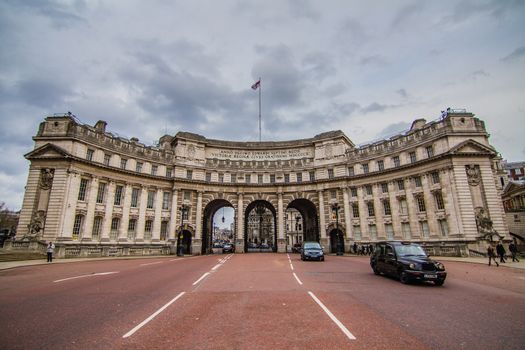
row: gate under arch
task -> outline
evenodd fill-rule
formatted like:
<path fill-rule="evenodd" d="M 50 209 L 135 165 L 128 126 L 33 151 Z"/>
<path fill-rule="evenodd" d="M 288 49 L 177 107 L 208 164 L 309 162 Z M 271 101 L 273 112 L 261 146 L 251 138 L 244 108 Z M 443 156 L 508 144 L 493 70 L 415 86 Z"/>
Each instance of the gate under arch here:
<path fill-rule="evenodd" d="M 256 200 L 249 204 L 245 210 L 244 241 L 245 245 L 244 252 L 277 252 L 277 229 L 276 210 L 270 202 L 263 200 Z"/>
<path fill-rule="evenodd" d="M 212 237 L 214 224 L 213 219 L 216 212 L 220 209 L 224 207 L 233 207 L 233 205 L 228 201 L 224 199 L 217 199 L 210 201 L 206 206 L 204 210 L 203 220 L 202 243 L 201 254 L 210 254 L 212 251 Z M 235 237 L 233 238 L 234 242 L 235 242 Z"/>
<path fill-rule="evenodd" d="M 303 241 L 314 241 L 319 242 L 320 237 L 319 232 L 318 220 L 317 215 L 317 210 L 315 204 L 309 200 L 303 198 L 299 198 L 294 200 L 288 204 L 287 209 L 290 208 L 296 209 L 300 213 L 302 218 L 303 236 Z"/>

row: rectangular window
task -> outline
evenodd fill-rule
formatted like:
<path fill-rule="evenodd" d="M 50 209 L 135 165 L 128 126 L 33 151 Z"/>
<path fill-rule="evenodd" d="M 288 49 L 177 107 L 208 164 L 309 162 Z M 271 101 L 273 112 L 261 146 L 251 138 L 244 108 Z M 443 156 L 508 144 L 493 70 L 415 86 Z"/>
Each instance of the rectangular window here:
<path fill-rule="evenodd" d="M 120 206 L 122 201 L 123 191 L 123 186 L 121 185 L 117 185 L 115 191 L 114 201 L 114 205 Z"/>
<path fill-rule="evenodd" d="M 439 174 L 438 172 L 432 172 L 431 175 L 432 179 L 432 183 L 434 184 L 438 184 L 440 183 L 440 179 Z"/>
<path fill-rule="evenodd" d="M 211 183 L 211 174 L 210 172 L 206 172 L 205 177 L 205 181 L 209 183 L 210 181 Z"/>
<path fill-rule="evenodd" d="M 405 189 L 404 182 L 404 180 L 397 180 L 398 191 L 399 189 L 400 191 Z"/>
<path fill-rule="evenodd" d="M 121 159 L 120 165 L 121 169 L 126 169 L 127 165 L 127 159 Z"/>
<path fill-rule="evenodd" d="M 285 183 L 289 183 L 290 181 L 290 175 L 288 174 L 284 174 L 284 181 Z"/>
<path fill-rule="evenodd" d="M 368 163 L 363 163 L 365 164 L 362 164 L 363 173 L 365 173 L 365 174 L 369 172 L 369 167 Z"/>
<path fill-rule="evenodd" d="M 258 174 L 257 177 L 258 179 L 258 183 L 261 184 L 263 183 L 263 176 L 262 174 Z"/>
<path fill-rule="evenodd" d="M 102 204 L 104 201 L 106 189 L 106 183 L 102 182 L 100 182 L 98 188 L 96 203 Z"/>
<path fill-rule="evenodd" d="M 167 237 L 168 229 L 168 221 L 163 221 L 161 222 L 160 235 L 160 239 L 161 241 L 165 241 Z"/>
<path fill-rule="evenodd" d="M 115 218 L 117 217 L 113 218 L 112 217 L 110 232 L 110 239 L 112 240 L 116 240 L 118 236 L 118 232 L 120 224 L 120 218 Z"/>
<path fill-rule="evenodd" d="M 438 192 L 434 192 L 434 196 L 436 204 L 436 208 L 439 210 L 443 210 L 445 209 L 442 194 L 441 192 L 437 191 Z"/>
<path fill-rule="evenodd" d="M 309 177 L 310 181 L 315 181 L 315 171 L 310 171 L 309 173 Z"/>
<path fill-rule="evenodd" d="M 358 203 L 354 203 L 353 205 L 352 203 L 352 212 L 353 218 L 359 218 L 359 207 Z"/>
<path fill-rule="evenodd" d="M 426 205 L 425 207 L 424 197 L 421 195 L 416 197 L 417 207 L 418 205 L 418 211 L 421 212 L 426 212 Z"/>
<path fill-rule="evenodd" d="M 167 169 L 166 167 L 166 176 L 167 178 L 171 178 L 172 176 L 172 172 L 173 172 L 172 168 L 168 167 Z"/>
<path fill-rule="evenodd" d="M 367 195 L 372 195 L 373 193 L 372 187 L 371 185 L 367 185 L 366 184 L 365 189 Z"/>
<path fill-rule="evenodd" d="M 192 195 L 191 196 L 191 191 L 184 191 L 184 201 L 191 201 Z"/>
<path fill-rule="evenodd" d="M 411 237 L 411 232 L 409 223 L 402 223 L 401 225 L 403 237 L 405 239 L 410 239 Z"/>
<path fill-rule="evenodd" d="M 328 177 L 329 179 L 333 179 L 334 177 L 334 169 L 328 169 Z"/>
<path fill-rule="evenodd" d="M 84 216 L 80 214 L 75 215 L 75 219 L 72 234 L 72 238 L 73 240 L 77 240 L 80 238 Z"/>
<path fill-rule="evenodd" d="M 162 209 L 165 210 L 169 209 L 170 205 L 170 192 L 165 192 L 167 191 L 163 192 L 163 196 Z"/>
<path fill-rule="evenodd" d="M 137 222 L 136 219 L 130 219 L 128 225 L 128 236 L 127 234 L 128 239 L 133 240 L 135 239 L 136 223 Z"/>
<path fill-rule="evenodd" d="M 414 178 L 414 182 L 416 187 L 421 187 L 422 185 L 421 177 L 419 176 L 415 177 Z"/>
<path fill-rule="evenodd" d="M 224 181 L 224 175 L 223 173 L 219 173 L 218 176 L 219 183 L 223 183 Z"/>
<path fill-rule="evenodd" d="M 414 152 L 410 152 L 409 155 L 411 164 L 412 163 L 413 163 L 417 161 L 416 153 Z"/>
<path fill-rule="evenodd" d="M 93 223 L 92 234 L 92 239 L 98 240 L 100 236 L 102 225 L 102 217 L 98 216 L 97 215 L 94 219 Z"/>
<path fill-rule="evenodd" d="M 433 146 L 427 146 L 426 149 L 427 157 L 429 158 L 433 157 L 434 153 L 433 150 Z"/>
<path fill-rule="evenodd" d="M 376 225 L 372 224 L 373 225 L 369 225 L 369 229 L 370 237 L 371 240 L 377 240 L 377 229 Z"/>
<path fill-rule="evenodd" d="M 245 177 L 245 183 L 251 183 L 251 174 L 246 174 Z"/>
<path fill-rule="evenodd" d="M 383 201 L 384 215 L 391 215 L 391 209 L 389 200 L 385 200 Z"/>
<path fill-rule="evenodd" d="M 394 167 L 399 167 L 400 165 L 400 160 L 399 156 L 395 156 L 391 159 L 393 160 Z"/>
<path fill-rule="evenodd" d="M 133 188 L 132 190 L 131 203 L 131 207 L 135 207 L 134 208 L 138 206 L 138 204 L 140 189 L 138 188 Z"/>
<path fill-rule="evenodd" d="M 154 207 L 155 195 L 155 191 L 148 191 L 147 204 L 147 208 L 149 209 L 153 209 Z"/>
<path fill-rule="evenodd" d="M 388 184 L 386 183 L 382 183 L 381 185 L 382 193 L 388 193 Z"/>
<path fill-rule="evenodd" d="M 191 209 L 190 207 L 186 207 L 186 210 L 182 211 L 182 221 L 184 221 L 189 220 L 190 214 L 190 209 Z"/>
<path fill-rule="evenodd" d="M 111 155 L 109 154 L 104 154 L 104 163 L 107 167 L 108 166 L 110 165 Z"/>
<path fill-rule="evenodd" d="M 143 163 L 141 162 L 137 162 L 136 165 L 136 172 L 140 172 L 138 173 L 142 172 Z"/>
<path fill-rule="evenodd" d="M 337 199 L 337 192 L 336 190 L 332 190 L 330 191 L 331 199 L 333 200 Z"/>
<path fill-rule="evenodd" d="M 379 171 L 383 171 L 384 169 L 384 162 L 383 160 L 379 160 L 377 161 L 378 169 Z"/>
<path fill-rule="evenodd" d="M 420 223 L 420 227 L 421 233 L 424 238 L 429 238 L 429 229 L 428 222 L 426 221 L 421 221 Z"/>
<path fill-rule="evenodd" d="M 361 230 L 360 226 L 356 225 L 354 227 L 353 225 L 354 240 L 359 241 L 357 240 L 361 240 Z"/>
<path fill-rule="evenodd" d="M 157 175 L 158 169 L 158 165 L 152 165 L 151 170 L 151 175 L 155 175 L 153 176 Z"/>
<path fill-rule="evenodd" d="M 350 176 L 354 176 L 355 174 L 354 166 L 350 166 L 349 168 L 348 166 L 348 175 Z"/>
<path fill-rule="evenodd" d="M 153 222 L 152 220 L 146 220 L 145 223 L 144 235 L 144 239 L 149 240 L 151 240 L 151 238 Z"/>
<path fill-rule="evenodd" d="M 296 173 L 296 176 L 297 182 L 302 182 L 302 173 Z"/>
<path fill-rule="evenodd" d="M 374 207 L 374 203 L 372 202 L 367 202 L 368 214 L 369 217 L 374 217 L 375 215 Z"/>
<path fill-rule="evenodd" d="M 236 183 L 237 181 L 237 174 L 231 174 L 230 177 L 230 182 L 232 183 Z"/>
<path fill-rule="evenodd" d="M 270 183 L 275 183 L 276 181 L 275 174 L 270 174 Z"/>
<path fill-rule="evenodd" d="M 186 173 L 186 178 L 190 180 L 193 178 L 193 174 L 192 170 L 187 170 Z"/>
<path fill-rule="evenodd" d="M 87 189 L 88 183 L 88 179 L 86 179 L 82 178 L 80 184 L 78 198 L 79 201 L 85 201 Z"/>
<path fill-rule="evenodd" d="M 404 215 L 407 215 L 408 213 L 408 207 L 406 199 L 402 198 L 404 199 L 400 199 L 399 202 L 400 213 Z"/>
<path fill-rule="evenodd" d="M 394 233 L 392 224 L 385 224 L 386 239 L 390 240 L 394 239 Z"/>
<path fill-rule="evenodd" d="M 350 188 L 351 192 L 351 196 L 353 197 L 357 197 L 357 189 L 356 187 L 352 187 Z"/>
<path fill-rule="evenodd" d="M 94 154 L 94 150 L 92 149 L 87 149 L 86 158 L 87 160 L 92 161 L 93 159 Z"/>
<path fill-rule="evenodd" d="M 438 222 L 440 230 L 441 235 L 444 237 L 448 236 L 448 225 L 446 219 L 439 219 Z"/>

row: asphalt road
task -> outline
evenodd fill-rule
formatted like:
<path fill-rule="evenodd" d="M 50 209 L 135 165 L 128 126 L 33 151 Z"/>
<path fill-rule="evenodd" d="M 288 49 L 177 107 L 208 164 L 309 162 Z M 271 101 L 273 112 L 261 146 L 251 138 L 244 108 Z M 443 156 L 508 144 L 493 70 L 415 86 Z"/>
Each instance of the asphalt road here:
<path fill-rule="evenodd" d="M 327 349 L 525 349 L 525 270 L 446 261 L 448 276 L 444 286 L 438 287 L 428 284 L 404 285 L 393 279 L 373 275 L 366 257 L 327 257 L 326 262 L 302 262 L 296 254 L 271 254 L 261 253 L 191 257 L 98 261 L 32 266 L 0 271 L 0 349 Z"/>

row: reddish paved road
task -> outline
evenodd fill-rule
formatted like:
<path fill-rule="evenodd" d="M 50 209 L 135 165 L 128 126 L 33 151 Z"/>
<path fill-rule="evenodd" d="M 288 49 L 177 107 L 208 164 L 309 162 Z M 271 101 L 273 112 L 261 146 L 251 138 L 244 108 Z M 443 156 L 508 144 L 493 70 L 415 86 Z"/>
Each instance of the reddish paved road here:
<path fill-rule="evenodd" d="M 286 254 L 246 254 L 229 256 L 207 256 L 178 259 L 172 257 L 152 259 L 117 260 L 43 265 L 0 271 L 0 349 L 103 349 L 114 348 L 137 349 L 255 349 L 320 349 L 487 349 L 491 348 L 520 349 L 525 348 L 525 270 L 489 267 L 482 265 L 451 262 L 446 263 L 449 276 L 443 288 L 426 285 L 404 285 L 392 279 L 374 276 L 365 257 L 328 257 L 324 263 L 301 262 L 298 255 L 290 255 L 293 272 Z M 307 292 L 312 292 L 356 339 L 351 341 Z M 148 323 L 127 338 L 122 337 L 170 301 L 174 301 Z M 93 273 L 118 272 L 104 276 Z M 302 285 L 298 283 L 292 272 L 296 273 Z M 53 281 L 87 275 L 59 282 Z"/>

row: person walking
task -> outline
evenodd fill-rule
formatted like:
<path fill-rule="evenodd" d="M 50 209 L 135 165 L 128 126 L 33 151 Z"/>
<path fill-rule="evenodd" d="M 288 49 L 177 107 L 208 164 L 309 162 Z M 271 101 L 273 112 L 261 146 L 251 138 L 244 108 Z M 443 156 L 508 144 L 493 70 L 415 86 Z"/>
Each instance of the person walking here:
<path fill-rule="evenodd" d="M 497 254 L 500 258 L 500 263 L 506 263 L 505 259 L 505 255 L 506 253 L 505 249 L 501 241 L 500 240 L 496 246 L 496 252 Z"/>
<path fill-rule="evenodd" d="M 487 248 L 487 255 L 489 260 L 488 261 L 488 266 L 491 266 L 491 260 L 494 260 L 494 262 L 499 268 L 499 263 L 497 262 L 496 257 L 494 252 L 494 248 L 492 246 L 490 242 Z"/>
<path fill-rule="evenodd" d="M 517 257 L 518 249 L 517 251 L 517 246 L 514 241 L 509 244 L 509 250 L 511 253 L 512 258 L 512 262 L 519 262 L 519 259 Z"/>
<path fill-rule="evenodd" d="M 47 247 L 47 262 L 52 262 L 53 255 L 55 247 L 55 245 L 50 241 Z"/>

